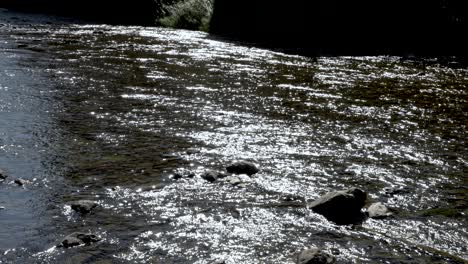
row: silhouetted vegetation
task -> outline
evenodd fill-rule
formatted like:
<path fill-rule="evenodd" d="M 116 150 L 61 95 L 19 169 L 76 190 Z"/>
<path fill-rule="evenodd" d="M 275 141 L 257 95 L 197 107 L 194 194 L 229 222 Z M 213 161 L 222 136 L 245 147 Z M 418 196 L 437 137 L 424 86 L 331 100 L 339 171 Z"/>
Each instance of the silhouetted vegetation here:
<path fill-rule="evenodd" d="M 136 1 L 84 0 L 76 2 L 53 0 L 3 0 L 0 6 L 17 8 L 24 11 L 47 12 L 117 24 L 159 25 L 207 31 L 210 27 L 210 32 L 256 43 L 264 46 L 277 47 L 297 52 L 313 54 L 355 55 L 393 54 L 400 55 L 435 56 L 448 56 L 457 55 L 464 58 L 464 50 L 468 43 L 463 36 L 468 30 L 468 1 L 454 0 L 391 0 L 378 1 L 372 0 L 350 1 L 327 0 L 286 2 L 262 0 L 249 1 L 244 0 L 142 0 Z"/>
<path fill-rule="evenodd" d="M 369 0 L 357 1 L 339 1 L 335 0 L 307 1 L 298 1 L 290 3 L 262 0 L 253 1 L 241 0 L 236 1 L 222 0 L 215 0 L 214 13 L 211 23 L 211 31 L 215 33 L 262 43 L 262 44 L 292 49 L 301 49 L 312 53 L 351 54 L 405 54 L 428 55 L 458 55 L 463 54 L 463 49 L 467 46 L 463 36 L 467 31 L 467 1 L 441 0 L 419 0 L 405 1 L 401 0 L 373 1 Z"/>
<path fill-rule="evenodd" d="M 0 7 L 10 8 L 22 11 L 33 12 L 48 13 L 76 17 L 76 18 L 93 20 L 100 22 L 113 24 L 154 25 L 157 18 L 162 11 L 162 5 L 161 1 L 147 0 L 125 1 L 119 0 L 115 1 L 111 0 L 86 0 L 74 1 L 52 0 L 1 0 Z"/>

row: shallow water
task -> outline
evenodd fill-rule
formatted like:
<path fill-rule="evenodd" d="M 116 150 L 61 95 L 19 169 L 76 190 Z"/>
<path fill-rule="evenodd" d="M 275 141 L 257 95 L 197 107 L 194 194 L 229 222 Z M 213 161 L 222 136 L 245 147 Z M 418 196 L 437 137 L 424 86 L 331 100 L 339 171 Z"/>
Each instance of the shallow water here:
<path fill-rule="evenodd" d="M 467 146 L 468 102 L 468 70 L 440 65 L 434 59 L 422 63 L 395 57 L 323 57 L 314 59 L 225 42 L 199 32 L 154 28 L 90 25 L 64 19 L 17 14 L 1 10 L 0 18 L 0 168 L 8 172 L 9 178 L 0 185 L 0 239 L 1 263 L 209 263 L 220 260 L 230 263 L 293 263 L 297 252 L 306 247 L 323 247 L 342 263 L 463 263 L 468 260 L 467 187 L 468 150 Z M 307 209 L 303 201 L 311 201 L 328 191 L 353 186 L 367 190 L 371 201 L 380 201 L 395 210 L 394 217 L 382 220 L 367 219 L 361 226 L 338 226 Z M 239 186 L 233 186 L 224 179 L 210 184 L 199 176 L 206 170 L 220 170 L 237 158 L 255 161 L 262 170 Z M 100 243 L 66 250 L 53 247 L 66 235 L 75 231 L 93 232 L 103 238 Z M 67 204 L 78 199 L 89 199 L 101 205 L 86 217 L 74 213 Z M 196 177 L 174 180 L 173 173 L 182 169 L 195 172 Z M 12 182 L 18 177 L 29 181 L 21 188 Z"/>

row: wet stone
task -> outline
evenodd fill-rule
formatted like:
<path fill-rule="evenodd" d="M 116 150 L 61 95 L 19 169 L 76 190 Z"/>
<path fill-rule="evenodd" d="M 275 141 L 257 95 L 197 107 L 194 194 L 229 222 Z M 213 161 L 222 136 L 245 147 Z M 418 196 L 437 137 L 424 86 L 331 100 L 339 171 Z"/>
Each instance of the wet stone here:
<path fill-rule="evenodd" d="M 232 217 L 238 219 L 241 217 L 241 211 L 239 209 L 235 208 L 232 208 L 229 210 Z"/>
<path fill-rule="evenodd" d="M 14 182 L 16 184 L 19 186 L 23 186 L 29 182 L 23 179 L 19 178 L 20 179 L 15 179 Z"/>
<path fill-rule="evenodd" d="M 352 188 L 347 190 L 329 192 L 308 205 L 313 211 L 322 215 L 329 220 L 339 225 L 354 224 L 361 223 L 365 218 L 365 214 L 361 212 L 361 210 L 365 204 L 368 195 L 363 191 L 357 188 Z"/>
<path fill-rule="evenodd" d="M 319 249 L 315 248 L 314 248 L 304 250 L 298 255 L 296 264 L 331 264 L 336 262 L 336 261 L 335 257 Z"/>
<path fill-rule="evenodd" d="M 75 232 L 65 237 L 58 245 L 58 247 L 70 248 L 72 247 L 85 245 L 89 245 L 92 243 L 100 241 L 101 239 L 95 235 L 88 233 Z"/>
<path fill-rule="evenodd" d="M 4 171 L 0 169 L 0 181 L 4 180 L 8 177 L 5 171 Z"/>
<path fill-rule="evenodd" d="M 226 167 L 227 172 L 235 174 L 246 174 L 250 176 L 258 172 L 259 172 L 259 170 L 257 166 L 254 163 L 246 161 L 236 161 Z"/>
<path fill-rule="evenodd" d="M 175 180 L 183 178 L 193 178 L 195 175 L 195 173 L 186 169 L 178 169 L 174 171 L 172 178 L 173 179 Z"/>
<path fill-rule="evenodd" d="M 370 218 L 378 219 L 382 219 L 391 216 L 392 214 L 387 207 L 383 204 L 379 202 L 371 204 L 367 210 L 367 213 Z"/>
<path fill-rule="evenodd" d="M 383 190 L 383 191 L 386 196 L 391 196 L 389 197 L 399 194 L 407 193 L 409 191 L 408 188 L 402 187 L 397 188 L 391 187 L 385 187 Z"/>
<path fill-rule="evenodd" d="M 242 182 L 242 181 L 239 177 L 233 176 L 230 176 L 226 177 L 226 182 L 230 184 L 235 186 L 241 184 Z"/>
<path fill-rule="evenodd" d="M 202 178 L 210 182 L 215 182 L 217 179 L 225 177 L 225 175 L 219 172 L 210 170 L 205 172 L 201 175 Z"/>
<path fill-rule="evenodd" d="M 97 207 L 98 204 L 96 202 L 89 200 L 79 200 L 71 203 L 70 205 L 73 210 L 78 212 L 82 214 L 86 214 L 90 212 L 93 208 Z"/>
<path fill-rule="evenodd" d="M 200 150 L 194 148 L 190 148 L 186 150 L 186 154 L 191 155 L 200 153 Z"/>

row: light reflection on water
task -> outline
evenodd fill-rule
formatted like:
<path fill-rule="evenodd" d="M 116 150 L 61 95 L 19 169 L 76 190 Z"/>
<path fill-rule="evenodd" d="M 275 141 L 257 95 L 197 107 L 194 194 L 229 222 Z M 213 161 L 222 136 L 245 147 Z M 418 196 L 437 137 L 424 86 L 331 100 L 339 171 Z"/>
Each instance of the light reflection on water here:
<path fill-rule="evenodd" d="M 63 190 L 50 186 L 56 197 L 52 200 L 56 238 L 81 228 L 101 235 L 105 240 L 93 246 L 63 251 L 44 247 L 36 257 L 45 262 L 110 260 L 116 262 L 208 263 L 223 259 L 228 263 L 292 263 L 294 254 L 303 247 L 320 246 L 333 251 L 339 261 L 354 263 L 410 262 L 415 263 L 462 263 L 458 258 L 467 258 L 466 183 L 467 150 L 466 141 L 468 71 L 435 64 L 423 65 L 396 57 L 324 57 L 316 60 L 215 40 L 203 33 L 154 28 L 40 24 L 7 29 L 11 42 L 31 44 L 38 38 L 47 51 L 43 56 L 49 65 L 44 74 L 51 76 L 50 85 L 64 106 L 54 117 L 65 134 L 59 143 L 66 145 L 66 151 L 55 153 L 66 158 Z M 313 200 L 329 190 L 351 187 L 360 187 L 368 191 L 372 200 L 383 202 L 396 210 L 396 217 L 384 220 L 368 220 L 361 226 L 336 226 L 306 208 L 304 202 Z M 239 186 L 233 186 L 225 179 L 210 184 L 198 175 L 209 169 L 220 169 L 236 158 L 256 161 L 262 170 Z M 85 217 L 74 214 L 65 204 L 75 199 L 93 199 L 101 205 L 98 210 Z M 173 170 L 184 168 L 197 172 L 194 178 L 172 179 Z M 10 250 L 4 255 L 11 259 L 21 254 Z M 2 144 L 0 149 L 8 154 L 15 151 Z M 49 237 L 48 246 L 56 243 Z"/>

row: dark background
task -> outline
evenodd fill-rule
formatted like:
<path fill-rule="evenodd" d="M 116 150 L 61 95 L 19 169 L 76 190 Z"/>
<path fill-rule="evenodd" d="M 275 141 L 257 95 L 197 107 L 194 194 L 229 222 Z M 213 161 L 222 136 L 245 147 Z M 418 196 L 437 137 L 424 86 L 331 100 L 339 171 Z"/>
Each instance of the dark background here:
<path fill-rule="evenodd" d="M 464 37 L 468 31 L 468 0 L 377 0 L 345 1 L 341 0 L 289 1 L 254 0 L 214 0 L 214 11 L 209 32 L 216 34 L 255 43 L 259 45 L 285 49 L 313 55 L 327 54 L 334 55 L 372 55 L 381 54 L 433 56 L 454 56 L 465 57 L 465 48 L 468 44 Z M 156 25 L 157 19 L 165 15 L 163 5 L 175 3 L 182 0 L 135 0 L 131 1 L 93 0 L 70 1 L 56 0 L 1 0 L 0 6 L 35 12 L 45 12 L 116 24 Z"/>
<path fill-rule="evenodd" d="M 466 45 L 465 36 L 468 31 L 467 22 L 467 13 L 468 1 L 440 0 L 386 0 L 340 1 L 334 0 L 312 1 L 293 1 L 285 2 L 261 0 L 254 1 L 242 0 L 216 0 L 211 27 L 212 32 L 262 42 L 267 45 L 271 43 L 288 48 L 301 48 L 326 53 L 363 54 L 392 54 L 413 53 L 423 55 L 462 55 Z"/>

